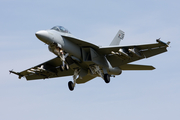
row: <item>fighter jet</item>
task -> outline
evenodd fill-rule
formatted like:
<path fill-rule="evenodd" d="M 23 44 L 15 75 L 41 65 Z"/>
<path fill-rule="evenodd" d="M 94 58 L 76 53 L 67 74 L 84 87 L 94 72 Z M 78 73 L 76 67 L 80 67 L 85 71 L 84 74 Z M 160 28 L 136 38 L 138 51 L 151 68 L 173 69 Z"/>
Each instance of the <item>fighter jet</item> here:
<path fill-rule="evenodd" d="M 123 46 L 119 46 L 120 41 L 123 40 L 125 33 L 120 29 L 112 41 L 109 46 L 103 47 L 98 46 L 94 44 L 87 42 L 74 36 L 65 28 L 61 26 L 56 26 L 48 30 L 42 30 L 35 33 L 36 37 L 43 42 L 48 45 L 49 52 L 55 53 L 56 57 L 46 62 L 40 64 L 34 67 L 28 69 L 21 72 L 16 72 L 10 69 L 10 73 L 13 73 L 19 76 L 20 80 L 23 76 L 28 80 L 33 80 L 54 78 L 58 77 L 69 76 L 73 76 L 73 81 L 69 81 L 68 84 L 69 90 L 72 91 L 74 90 L 76 84 L 80 84 L 85 83 L 97 77 L 101 77 L 106 83 L 110 83 L 110 78 L 121 74 L 123 70 L 151 70 L 156 69 L 152 66 L 147 65 L 143 65 L 129 64 L 129 63 L 146 58 L 148 58 L 167 51 L 167 47 L 169 46 L 170 42 L 165 43 L 159 39 L 155 40 L 158 42 L 151 44 L 137 45 Z"/>

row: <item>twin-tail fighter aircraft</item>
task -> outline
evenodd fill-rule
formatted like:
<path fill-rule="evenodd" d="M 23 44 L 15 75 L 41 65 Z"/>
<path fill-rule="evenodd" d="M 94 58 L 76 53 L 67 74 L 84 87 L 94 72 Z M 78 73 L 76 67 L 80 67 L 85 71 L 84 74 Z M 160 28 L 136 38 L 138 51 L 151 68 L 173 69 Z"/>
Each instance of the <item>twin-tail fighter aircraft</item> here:
<path fill-rule="evenodd" d="M 167 47 L 169 46 L 170 42 L 166 43 L 157 38 L 157 43 L 151 44 L 139 45 L 123 46 L 119 46 L 120 41 L 123 40 L 125 34 L 123 31 L 119 30 L 115 37 L 112 41 L 109 46 L 105 47 L 100 47 L 94 44 L 90 43 L 78 38 L 73 36 L 68 30 L 61 26 L 56 26 L 49 30 L 42 30 L 35 33 L 38 39 L 47 44 L 50 52 L 54 53 L 57 57 L 34 67 L 28 69 L 21 72 L 16 72 L 11 70 L 10 73 L 13 73 L 19 76 L 20 80 L 23 76 L 28 80 L 46 79 L 51 78 L 67 76 L 73 76 L 73 82 L 69 80 L 68 85 L 70 91 L 74 90 L 75 85 L 85 83 L 97 77 L 101 77 L 106 83 L 110 83 L 110 77 L 114 77 L 121 74 L 123 70 L 151 70 L 156 69 L 152 66 L 146 65 L 142 65 L 128 64 L 130 63 L 144 58 L 148 58 L 167 51 Z"/>

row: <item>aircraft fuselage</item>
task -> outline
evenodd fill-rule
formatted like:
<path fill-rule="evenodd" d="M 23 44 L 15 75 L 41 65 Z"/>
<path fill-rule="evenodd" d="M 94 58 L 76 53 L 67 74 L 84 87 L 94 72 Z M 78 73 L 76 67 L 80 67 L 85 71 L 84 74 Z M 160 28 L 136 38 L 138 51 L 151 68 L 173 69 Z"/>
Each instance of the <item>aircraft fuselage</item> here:
<path fill-rule="evenodd" d="M 117 75 L 121 74 L 122 71 L 118 68 L 113 68 L 109 63 L 105 56 L 102 55 L 97 52 L 97 51 L 90 47 L 82 46 L 81 47 L 74 43 L 76 41 L 72 42 L 61 36 L 67 36 L 73 38 L 77 38 L 75 37 L 69 33 L 65 33 L 59 32 L 55 30 L 42 30 L 35 33 L 38 39 L 39 39 L 43 42 L 49 45 L 49 50 L 55 54 L 58 55 L 58 54 L 59 53 L 55 52 L 57 48 L 62 49 L 63 49 L 64 52 L 69 53 L 69 55 L 76 59 L 80 61 L 84 61 L 82 62 L 87 64 L 79 64 L 80 66 L 82 65 L 88 69 L 89 67 L 89 65 L 95 64 L 99 65 L 102 70 L 103 68 L 104 73 L 108 73 L 110 74 Z"/>
<path fill-rule="evenodd" d="M 64 35 L 70 36 L 74 37 L 71 34 L 67 33 L 63 33 L 53 30 L 42 30 L 40 31 L 39 31 L 35 33 L 38 39 L 39 39 L 43 42 L 49 45 L 50 46 L 54 45 L 52 44 L 57 44 L 57 46 L 63 49 L 63 50 L 71 55 L 73 55 L 79 59 L 81 59 L 81 51 L 79 46 L 75 44 L 70 41 L 67 40 L 60 35 Z"/>

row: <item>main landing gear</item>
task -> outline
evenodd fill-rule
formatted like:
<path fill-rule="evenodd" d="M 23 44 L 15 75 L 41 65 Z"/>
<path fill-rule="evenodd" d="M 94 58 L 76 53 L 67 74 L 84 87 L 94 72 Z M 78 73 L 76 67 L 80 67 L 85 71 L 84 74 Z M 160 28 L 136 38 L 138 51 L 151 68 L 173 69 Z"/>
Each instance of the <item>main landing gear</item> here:
<path fill-rule="evenodd" d="M 110 82 L 110 75 L 106 73 L 102 73 L 102 71 L 98 65 L 93 65 L 89 67 L 91 71 L 92 74 L 97 74 L 103 79 L 104 79 L 105 82 L 108 83 Z"/>
<path fill-rule="evenodd" d="M 92 75 L 93 75 L 101 77 L 105 82 L 105 83 L 109 83 L 110 81 L 110 77 L 112 76 L 106 73 L 103 73 L 99 66 L 97 65 L 92 65 L 90 66 L 89 67 Z M 73 91 L 76 84 L 76 79 L 77 81 L 80 71 L 80 69 L 75 69 L 74 72 L 73 78 L 73 82 L 71 81 L 68 82 L 68 87 L 70 91 Z"/>
<path fill-rule="evenodd" d="M 111 82 L 110 81 L 110 75 L 108 74 L 104 74 L 104 81 L 107 83 Z"/>
<path fill-rule="evenodd" d="M 72 91 L 74 90 L 74 83 L 71 81 L 69 81 L 68 84 L 69 90 Z"/>
<path fill-rule="evenodd" d="M 68 82 L 68 86 L 70 91 L 73 91 L 76 84 L 77 77 L 79 76 L 80 70 L 79 69 L 75 69 L 74 72 L 73 78 L 73 82 L 71 81 Z"/>

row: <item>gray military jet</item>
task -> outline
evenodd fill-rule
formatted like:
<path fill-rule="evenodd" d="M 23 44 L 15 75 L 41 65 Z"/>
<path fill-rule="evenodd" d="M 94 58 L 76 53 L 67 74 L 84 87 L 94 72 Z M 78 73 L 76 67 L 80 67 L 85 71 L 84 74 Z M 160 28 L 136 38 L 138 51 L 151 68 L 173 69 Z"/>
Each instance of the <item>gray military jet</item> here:
<path fill-rule="evenodd" d="M 169 46 L 170 42 L 166 43 L 157 38 L 157 43 L 151 44 L 141 45 L 119 46 L 120 41 L 123 40 L 125 34 L 123 31 L 119 30 L 115 37 L 112 41 L 108 47 L 100 47 L 94 44 L 85 41 L 73 36 L 68 30 L 61 26 L 56 26 L 48 30 L 42 30 L 35 33 L 38 39 L 47 44 L 50 52 L 54 53 L 57 57 L 34 67 L 28 69 L 21 72 L 16 72 L 11 70 L 10 73 L 13 73 L 19 76 L 19 79 L 24 76 L 28 80 L 46 79 L 65 76 L 69 76 L 73 75 L 73 82 L 71 81 L 68 82 L 68 86 L 71 91 L 74 90 L 75 85 L 85 83 L 96 77 L 101 77 L 106 83 L 110 83 L 110 77 L 115 77 L 115 75 L 120 75 L 122 72 L 122 70 L 151 70 L 156 69 L 152 66 L 146 65 L 142 65 L 128 64 L 130 63 L 144 58 L 148 58 L 155 55 L 160 54 L 167 51 L 167 47 Z"/>

